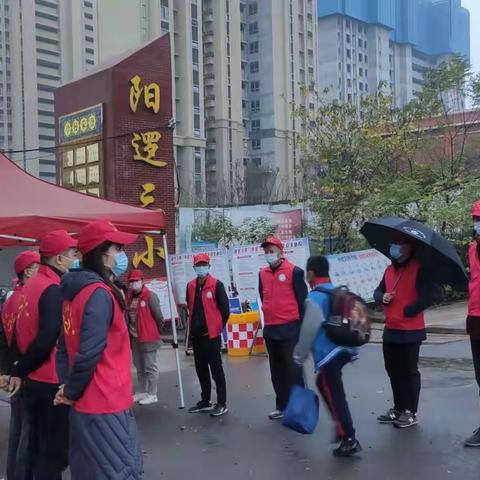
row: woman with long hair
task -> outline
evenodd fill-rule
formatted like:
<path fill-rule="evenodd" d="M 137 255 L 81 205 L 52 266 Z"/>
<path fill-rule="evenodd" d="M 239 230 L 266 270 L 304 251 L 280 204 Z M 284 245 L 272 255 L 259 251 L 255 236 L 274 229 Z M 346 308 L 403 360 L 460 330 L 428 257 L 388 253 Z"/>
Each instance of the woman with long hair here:
<path fill-rule="evenodd" d="M 131 359 L 129 337 L 124 315 L 125 297 L 115 281 L 128 269 L 128 259 L 122 246 L 135 242 L 137 235 L 118 231 L 109 221 L 96 221 L 85 226 L 78 235 L 78 247 L 83 256 L 81 269 L 67 274 L 62 278 L 61 289 L 64 300 L 63 309 L 64 334 L 60 341 L 57 357 L 57 368 L 62 383 L 54 403 L 72 405 L 69 456 L 72 480 L 112 480 L 121 478 L 127 480 L 143 480 L 143 466 L 136 424 L 131 408 L 133 403 L 132 392 Z"/>

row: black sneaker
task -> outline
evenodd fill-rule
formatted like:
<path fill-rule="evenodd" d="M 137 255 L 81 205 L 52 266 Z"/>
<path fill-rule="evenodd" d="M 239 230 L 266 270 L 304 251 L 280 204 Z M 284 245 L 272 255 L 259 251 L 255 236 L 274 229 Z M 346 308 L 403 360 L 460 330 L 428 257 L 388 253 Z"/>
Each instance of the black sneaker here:
<path fill-rule="evenodd" d="M 188 411 L 188 413 L 193 413 L 206 412 L 212 410 L 212 404 L 209 402 L 199 401 L 195 406 L 191 407 Z"/>
<path fill-rule="evenodd" d="M 467 447 L 480 447 L 480 428 L 478 428 L 473 434 L 472 436 L 467 439 L 463 444 Z"/>
<path fill-rule="evenodd" d="M 396 410 L 392 408 L 392 409 L 388 410 L 385 414 L 378 416 L 377 419 L 378 423 L 383 424 L 392 424 L 399 418 L 401 414 Z"/>
<path fill-rule="evenodd" d="M 338 448 L 333 451 L 333 455 L 337 457 L 348 457 L 356 454 L 362 451 L 362 448 L 358 440 L 349 438 L 348 439 L 344 438 Z"/>
<path fill-rule="evenodd" d="M 217 403 L 213 409 L 210 413 L 210 416 L 215 417 L 221 416 L 227 413 L 228 411 L 228 407 L 227 409 L 226 405 L 221 405 Z"/>
<path fill-rule="evenodd" d="M 414 414 L 407 410 L 402 413 L 398 419 L 394 421 L 394 426 L 397 428 L 408 428 L 416 425 L 419 423 L 418 420 L 417 415 Z"/>
<path fill-rule="evenodd" d="M 279 420 L 283 419 L 284 415 L 284 412 L 278 409 L 268 414 L 269 419 L 272 420 Z"/>

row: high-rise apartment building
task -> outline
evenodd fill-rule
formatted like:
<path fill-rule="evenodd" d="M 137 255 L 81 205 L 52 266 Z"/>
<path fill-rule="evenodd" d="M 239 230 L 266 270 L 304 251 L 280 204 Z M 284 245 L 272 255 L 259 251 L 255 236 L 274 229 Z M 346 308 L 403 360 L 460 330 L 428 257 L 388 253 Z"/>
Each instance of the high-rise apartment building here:
<path fill-rule="evenodd" d="M 292 105 L 314 109 L 313 88 L 306 97 L 302 94 L 301 83 L 312 87 L 316 81 L 317 47 L 317 6 L 314 0 L 257 0 L 242 2 L 242 53 L 247 59 L 242 63 L 243 93 L 243 116 L 248 139 L 247 174 L 247 188 L 249 200 L 258 201 L 268 201 L 274 199 L 291 199 L 298 195 L 300 186 L 297 180 L 297 171 L 299 164 L 297 141 L 302 126 L 292 113 Z"/>
<path fill-rule="evenodd" d="M 176 162 L 181 204 L 205 202 L 209 204 L 225 204 L 246 201 L 265 201 L 292 198 L 297 188 L 295 171 L 298 164 L 296 138 L 302 127 L 291 115 L 291 102 L 313 109 L 313 98 L 301 94 L 300 83 L 314 83 L 317 60 L 317 6 L 314 0 L 102 0 L 97 7 L 99 61 L 134 48 L 162 34 L 169 33 L 171 41 L 173 60 Z"/>
<path fill-rule="evenodd" d="M 185 205 L 204 203 L 206 194 L 205 181 L 205 153 L 206 149 L 203 70 L 204 66 L 202 20 L 202 0 L 101 0 L 97 5 L 98 41 L 99 63 L 103 62 L 112 57 L 140 47 L 147 42 L 166 34 L 170 37 L 173 70 L 172 74 L 174 119 L 173 117 L 176 170 L 178 181 L 180 202 Z"/>
<path fill-rule="evenodd" d="M 0 149 L 14 153 L 8 154 L 27 170 L 45 180 L 55 181 L 55 134 L 53 90 L 78 72 L 83 71 L 96 62 L 95 21 L 94 13 L 95 1 L 61 0 L 0 0 Z"/>
<path fill-rule="evenodd" d="M 404 105 L 421 93 L 425 69 L 437 66 L 453 54 L 460 54 L 468 58 L 470 53 L 469 12 L 461 6 L 461 0 L 357 0 L 353 2 L 339 2 L 335 0 L 318 0 L 318 68 L 319 90 L 329 89 L 330 98 L 359 103 L 362 95 L 375 91 L 381 82 L 386 85 L 386 92 L 394 94 L 398 105 Z M 452 98 L 452 108 L 463 109 L 463 98 Z"/>

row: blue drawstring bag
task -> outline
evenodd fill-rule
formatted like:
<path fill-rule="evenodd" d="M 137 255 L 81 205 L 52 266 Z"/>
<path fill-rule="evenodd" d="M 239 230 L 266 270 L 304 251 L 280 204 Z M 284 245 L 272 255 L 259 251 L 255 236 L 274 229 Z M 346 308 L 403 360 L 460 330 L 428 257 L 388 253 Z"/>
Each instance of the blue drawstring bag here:
<path fill-rule="evenodd" d="M 319 414 L 319 399 L 315 392 L 309 389 L 294 385 L 292 388 L 287 407 L 285 411 L 282 423 L 286 427 L 303 434 L 312 434 L 314 431 L 318 422 Z"/>

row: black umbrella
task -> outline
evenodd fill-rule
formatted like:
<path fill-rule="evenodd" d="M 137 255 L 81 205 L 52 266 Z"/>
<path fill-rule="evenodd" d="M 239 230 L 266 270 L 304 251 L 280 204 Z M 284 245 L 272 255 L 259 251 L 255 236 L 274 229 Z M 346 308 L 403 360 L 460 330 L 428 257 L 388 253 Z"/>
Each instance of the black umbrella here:
<path fill-rule="evenodd" d="M 360 230 L 371 246 L 386 256 L 390 258 L 390 244 L 395 233 L 400 233 L 414 240 L 417 244 L 416 255 L 422 265 L 430 269 L 434 280 L 440 284 L 445 284 L 461 286 L 466 284 L 468 280 L 463 264 L 457 252 L 452 244 L 428 226 L 420 222 L 394 217 L 385 217 L 365 223 Z"/>

